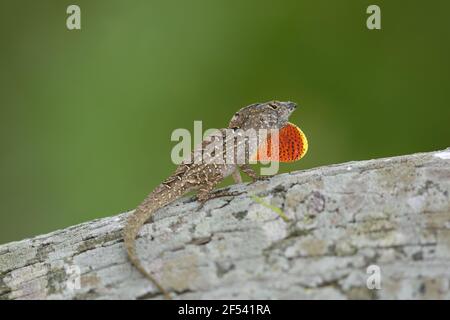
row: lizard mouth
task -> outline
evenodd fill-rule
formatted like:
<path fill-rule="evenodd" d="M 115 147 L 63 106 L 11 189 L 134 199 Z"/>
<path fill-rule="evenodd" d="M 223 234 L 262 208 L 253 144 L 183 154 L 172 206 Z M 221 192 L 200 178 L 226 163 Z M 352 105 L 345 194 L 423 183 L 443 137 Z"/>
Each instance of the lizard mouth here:
<path fill-rule="evenodd" d="M 300 128 L 294 124 L 289 122 L 279 130 L 278 141 L 271 141 L 273 140 L 270 134 L 268 136 L 265 142 L 258 147 L 258 150 L 252 160 L 263 161 L 292 162 L 297 161 L 304 157 L 308 149 L 308 141 L 306 136 Z"/>

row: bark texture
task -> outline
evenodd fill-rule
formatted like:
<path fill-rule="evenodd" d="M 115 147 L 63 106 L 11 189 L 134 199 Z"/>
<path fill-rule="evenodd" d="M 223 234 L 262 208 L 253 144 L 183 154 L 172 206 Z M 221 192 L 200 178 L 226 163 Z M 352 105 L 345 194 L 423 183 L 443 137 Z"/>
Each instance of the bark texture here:
<path fill-rule="evenodd" d="M 230 190 L 243 191 L 241 196 L 211 200 L 200 210 L 193 198 L 184 198 L 158 211 L 153 222 L 144 226 L 137 241 L 138 252 L 144 264 L 177 299 L 397 299 L 450 298 L 450 148 L 441 151 L 365 161 L 352 162 L 278 175 L 266 181 L 232 186 Z M 162 296 L 128 262 L 120 233 L 129 212 L 112 217 L 99 219 L 33 238 L 0 246 L 0 299 L 158 299 Z M 381 289 L 368 289 L 367 282 L 373 284 L 377 276 L 366 272 L 372 264 L 379 268 Z M 285 220 L 269 206 L 279 207 L 289 220 Z"/>

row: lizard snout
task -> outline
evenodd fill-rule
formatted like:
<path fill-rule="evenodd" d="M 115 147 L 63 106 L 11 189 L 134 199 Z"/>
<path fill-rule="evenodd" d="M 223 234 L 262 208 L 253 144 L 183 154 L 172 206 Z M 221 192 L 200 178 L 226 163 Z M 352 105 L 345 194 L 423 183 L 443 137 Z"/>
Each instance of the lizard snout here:
<path fill-rule="evenodd" d="M 297 104 L 293 102 L 287 101 L 289 102 L 286 102 L 287 107 L 292 111 L 293 111 L 297 108 Z"/>

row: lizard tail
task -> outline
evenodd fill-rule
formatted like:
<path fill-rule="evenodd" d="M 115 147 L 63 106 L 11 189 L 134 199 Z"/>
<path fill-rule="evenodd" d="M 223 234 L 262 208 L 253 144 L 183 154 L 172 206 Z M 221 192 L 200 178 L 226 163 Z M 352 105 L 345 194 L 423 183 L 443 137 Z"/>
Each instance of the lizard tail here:
<path fill-rule="evenodd" d="M 126 250 L 130 261 L 135 267 L 161 291 L 166 299 L 171 299 L 169 294 L 162 286 L 143 266 L 137 254 L 136 250 L 135 239 L 142 225 L 146 222 L 156 209 L 153 206 L 147 207 L 143 204 L 136 209 L 134 213 L 130 215 L 127 222 L 123 232 L 123 236 Z"/>

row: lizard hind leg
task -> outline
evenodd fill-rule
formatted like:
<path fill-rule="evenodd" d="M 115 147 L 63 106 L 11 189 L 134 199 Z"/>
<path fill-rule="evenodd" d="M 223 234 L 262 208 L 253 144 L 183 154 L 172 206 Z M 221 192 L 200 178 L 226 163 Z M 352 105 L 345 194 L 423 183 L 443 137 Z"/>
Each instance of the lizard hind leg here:
<path fill-rule="evenodd" d="M 209 184 L 204 187 L 200 188 L 197 195 L 197 199 L 200 203 L 200 204 L 197 210 L 198 211 L 202 209 L 207 201 L 212 199 L 229 196 L 236 196 L 242 194 L 242 192 L 232 192 L 225 190 L 221 190 L 214 192 L 213 191 L 214 188 L 216 184 Z"/>
<path fill-rule="evenodd" d="M 205 201 L 212 199 L 223 197 L 234 196 L 232 197 L 240 195 L 244 192 L 235 191 L 231 192 L 226 190 L 220 190 L 218 191 L 209 193 L 208 197 Z"/>

